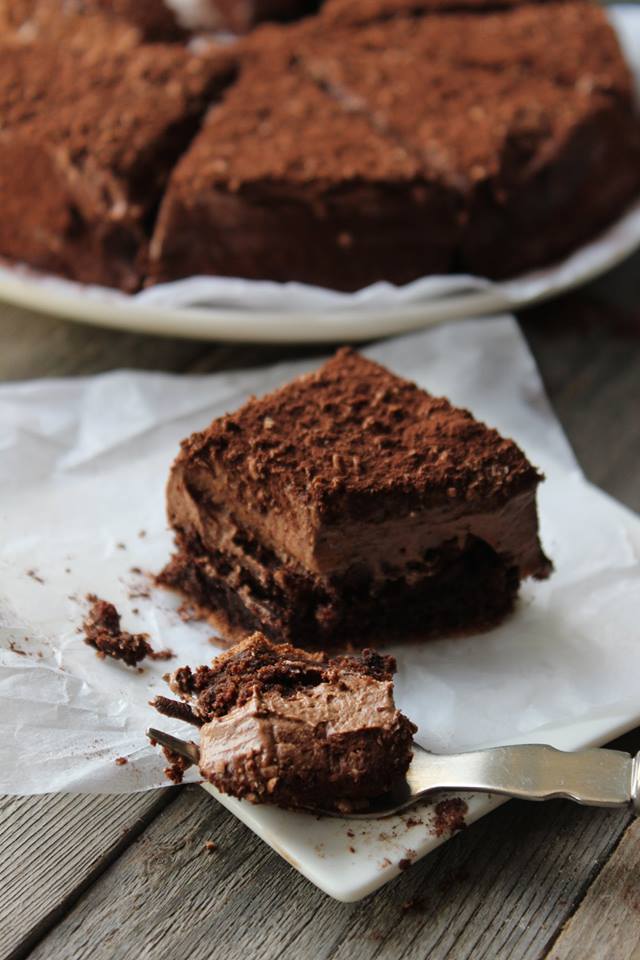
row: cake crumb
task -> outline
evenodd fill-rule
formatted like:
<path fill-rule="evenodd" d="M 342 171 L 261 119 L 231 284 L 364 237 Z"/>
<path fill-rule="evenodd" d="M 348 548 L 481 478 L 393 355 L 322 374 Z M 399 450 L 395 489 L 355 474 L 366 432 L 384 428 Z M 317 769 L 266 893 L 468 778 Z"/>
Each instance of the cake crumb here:
<path fill-rule="evenodd" d="M 178 608 L 177 612 L 182 621 L 186 623 L 193 622 L 203 618 L 199 615 L 195 606 L 188 601 L 184 601 Z M 211 642 L 219 644 L 219 638 L 209 638 L 209 642 Z"/>
<path fill-rule="evenodd" d="M 119 766 L 123 766 L 127 764 L 128 764 L 128 758 L 122 756 L 115 758 L 115 764 Z"/>
<path fill-rule="evenodd" d="M 138 589 L 129 591 L 128 596 L 129 600 L 144 599 L 151 599 L 151 591 L 147 588 Z"/>
<path fill-rule="evenodd" d="M 172 782 L 177 785 L 183 782 L 184 773 L 192 766 L 191 762 L 186 758 L 178 754 L 166 747 L 162 747 L 165 758 L 168 762 L 168 766 L 164 770 L 165 776 Z"/>
<path fill-rule="evenodd" d="M 204 848 L 208 853 L 212 853 L 217 850 L 217 844 L 211 840 L 207 840 L 204 844 Z"/>
<path fill-rule="evenodd" d="M 453 834 L 465 828 L 466 826 L 465 817 L 468 811 L 468 804 L 461 798 L 457 797 L 444 800 L 438 803 L 435 808 L 435 819 L 432 831 L 433 835 L 440 837 L 446 834 Z"/>
<path fill-rule="evenodd" d="M 94 647 L 101 658 L 108 656 L 122 661 L 133 668 L 146 657 L 154 659 L 166 659 L 173 654 L 169 651 L 154 651 L 146 633 L 132 634 L 121 629 L 119 612 L 113 604 L 99 598 L 94 594 L 87 594 L 86 600 L 92 605 L 83 623 L 84 638 L 86 643 Z"/>
<path fill-rule="evenodd" d="M 407 850 L 406 852 L 407 856 L 403 858 L 398 862 L 398 866 L 400 870 L 404 871 L 410 868 L 413 864 L 413 860 L 415 857 L 415 851 Z"/>
<path fill-rule="evenodd" d="M 36 570 L 31 568 L 31 569 L 26 570 L 26 575 L 36 582 L 42 585 L 45 585 L 45 580 L 38 574 Z"/>
<path fill-rule="evenodd" d="M 411 912 L 415 912 L 424 910 L 425 902 L 423 898 L 415 897 L 402 902 L 401 909 L 404 913 Z"/>
<path fill-rule="evenodd" d="M 175 654 L 170 648 L 166 648 L 159 651 L 151 651 L 148 655 L 150 659 L 157 661 L 163 661 L 175 658 Z"/>
<path fill-rule="evenodd" d="M 138 533 L 138 537 L 141 539 L 144 539 L 147 535 L 147 533 L 145 529 L 141 529 Z"/>

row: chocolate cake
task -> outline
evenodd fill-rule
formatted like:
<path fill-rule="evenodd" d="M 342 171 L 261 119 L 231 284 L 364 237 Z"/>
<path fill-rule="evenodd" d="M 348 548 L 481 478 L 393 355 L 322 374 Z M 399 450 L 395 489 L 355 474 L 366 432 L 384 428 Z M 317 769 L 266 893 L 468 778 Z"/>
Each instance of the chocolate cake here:
<path fill-rule="evenodd" d="M 102 656 L 108 655 L 116 659 L 121 659 L 129 665 L 133 666 L 146 657 L 151 648 L 148 642 L 148 635 L 123 633 L 120 624 L 120 615 L 114 605 L 95 596 L 90 596 L 91 607 L 83 623 L 84 639 L 87 644 L 94 647 Z"/>
<path fill-rule="evenodd" d="M 193 274 L 215 273 L 281 281 L 295 280 L 348 289 L 366 285 L 374 275 L 381 277 L 390 271 L 399 283 L 415 278 L 415 264 L 407 252 L 419 247 L 431 272 L 447 272 L 451 245 L 457 231 L 455 197 L 445 184 L 426 185 L 421 181 L 419 163 L 386 132 L 372 130 L 365 116 L 348 112 L 294 65 L 286 70 L 274 61 L 245 69 L 241 80 L 210 115 L 201 133 L 174 173 L 150 247 L 150 268 L 155 282 Z M 425 216 L 438 223 L 438 230 L 424 231 Z"/>
<path fill-rule="evenodd" d="M 146 255 L 147 229 L 172 166 L 194 132 L 209 101 L 230 69 L 227 56 L 194 56 L 178 46 L 136 45 L 135 35 L 106 32 L 99 43 L 92 31 L 85 49 L 77 31 L 65 42 L 6 37 L 0 44 L 0 107 L 2 115 L 0 134 L 0 256 L 85 282 L 105 284 L 132 291 L 140 285 Z"/>
<path fill-rule="evenodd" d="M 585 2 L 527 5 L 499 12 L 446 12 L 416 16 L 414 3 L 404 16 L 385 17 L 370 4 L 353 4 L 344 23 L 330 5 L 318 16 L 293 27 L 261 28 L 251 39 L 240 76 L 175 169 L 165 196 L 151 247 L 150 277 L 153 282 L 206 273 L 283 281 L 296 280 L 350 291 L 381 279 L 401 284 L 426 274 L 459 271 L 502 278 L 557 259 L 595 233 L 625 208 L 640 186 L 640 139 L 629 74 L 603 11 Z"/>
<path fill-rule="evenodd" d="M 0 0 L 0 28 L 8 26 L 28 32 L 47 30 L 57 32 L 65 23 L 67 29 L 75 18 L 95 19 L 96 13 L 137 29 L 139 40 L 155 42 L 184 42 L 192 32 L 225 30 L 243 34 L 262 21 L 283 21 L 310 14 L 319 8 L 319 0 L 94 0 Z"/>
<path fill-rule="evenodd" d="M 516 445 L 441 398 L 436 398 L 348 349 L 342 349 L 316 372 L 302 377 L 262 399 L 255 399 L 185 441 L 171 471 L 167 492 L 169 520 L 176 533 L 177 552 L 159 580 L 183 593 L 207 615 L 228 641 L 259 629 L 271 639 L 324 648 L 374 644 L 488 629 L 511 611 L 522 578 L 544 576 L 550 571 L 537 536 L 536 488 L 541 478 Z"/>
<path fill-rule="evenodd" d="M 273 644 L 257 632 L 214 660 L 211 667 L 180 668 L 168 679 L 172 690 L 190 710 L 200 730 L 200 770 L 203 776 L 225 793 L 257 803 L 269 802 L 284 806 L 347 810 L 385 793 L 404 777 L 411 761 L 414 725 L 394 707 L 392 675 L 396 668 L 393 658 L 365 650 L 361 657 L 347 656 L 328 658 L 284 644 Z M 161 712 L 168 712 L 164 697 L 154 702 Z"/>
<path fill-rule="evenodd" d="M 0 200 L 4 214 L 0 232 L 0 256 L 77 280 L 134 290 L 141 286 L 201 274 L 309 283 L 351 291 L 380 280 L 401 284 L 432 273 L 465 272 L 501 279 L 560 259 L 615 219 L 640 191 L 640 132 L 630 74 L 604 11 L 584 0 L 327 0 L 313 16 L 314 0 L 201 0 L 187 4 L 148 0 L 0 0 Z M 199 43 L 197 55 L 183 43 L 192 28 L 222 26 L 243 32 L 260 20 L 293 18 L 300 22 L 261 25 L 246 37 L 225 45 Z"/>
<path fill-rule="evenodd" d="M 170 659 L 173 655 L 170 650 L 154 651 L 149 641 L 149 637 L 147 633 L 132 634 L 121 629 L 121 617 L 114 604 L 89 594 L 90 609 L 83 623 L 84 639 L 87 644 L 94 647 L 101 657 L 107 656 L 124 662 L 130 666 L 135 666 L 146 658 L 161 660 Z"/>
<path fill-rule="evenodd" d="M 32 40 L 37 37 L 48 41 L 69 42 L 80 45 L 85 44 L 90 40 L 105 42 L 108 36 L 113 42 L 114 37 L 128 37 L 133 44 L 146 40 L 168 42 L 186 40 L 187 32 L 181 28 L 171 7 L 161 0 L 82 0 L 0 0 L 0 32 L 14 31 L 24 38 Z"/>

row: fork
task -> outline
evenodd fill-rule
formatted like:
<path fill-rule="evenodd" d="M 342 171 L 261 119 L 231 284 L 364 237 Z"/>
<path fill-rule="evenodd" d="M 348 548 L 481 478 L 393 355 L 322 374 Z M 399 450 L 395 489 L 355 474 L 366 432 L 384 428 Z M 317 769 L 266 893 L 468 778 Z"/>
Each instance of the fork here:
<path fill-rule="evenodd" d="M 527 800 L 569 799 L 584 805 L 606 807 L 629 807 L 636 815 L 640 815 L 640 754 L 634 757 L 624 751 L 596 748 L 567 752 L 542 744 L 511 745 L 449 755 L 432 754 L 414 742 L 412 760 L 404 780 L 382 797 L 372 800 L 366 809 L 347 813 L 314 807 L 312 812 L 349 819 L 378 819 L 403 811 L 438 791 L 454 791 L 495 794 Z M 146 735 L 198 766 L 199 762 L 199 748 L 193 741 L 185 741 L 151 727 Z"/>

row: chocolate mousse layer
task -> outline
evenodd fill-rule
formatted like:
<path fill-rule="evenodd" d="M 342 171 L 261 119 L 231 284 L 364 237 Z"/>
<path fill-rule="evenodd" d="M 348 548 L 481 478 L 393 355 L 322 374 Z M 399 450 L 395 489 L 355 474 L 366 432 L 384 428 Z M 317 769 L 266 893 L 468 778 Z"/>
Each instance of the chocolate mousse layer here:
<path fill-rule="evenodd" d="M 183 668 L 170 675 L 170 688 L 187 704 L 200 728 L 200 772 L 221 791 L 257 803 L 269 802 L 291 807 L 314 807 L 349 810 L 390 790 L 405 774 L 411 759 L 414 726 L 394 705 L 392 675 L 396 668 L 393 658 L 366 651 L 359 657 L 346 656 L 329 659 L 320 654 L 310 654 L 286 644 L 273 644 L 257 632 L 216 659 L 211 667 Z M 156 705 L 162 712 L 171 713 L 166 701 L 160 697 Z"/>
<path fill-rule="evenodd" d="M 231 641 L 254 630 L 304 646 L 362 645 L 488 628 L 511 610 L 522 578 L 546 576 L 550 567 L 537 536 L 536 488 L 541 478 L 516 445 L 441 398 L 436 398 L 350 350 L 342 350 L 323 367 L 215 422 L 185 441 L 168 480 L 168 514 L 179 548 L 160 580 L 184 592 Z"/>

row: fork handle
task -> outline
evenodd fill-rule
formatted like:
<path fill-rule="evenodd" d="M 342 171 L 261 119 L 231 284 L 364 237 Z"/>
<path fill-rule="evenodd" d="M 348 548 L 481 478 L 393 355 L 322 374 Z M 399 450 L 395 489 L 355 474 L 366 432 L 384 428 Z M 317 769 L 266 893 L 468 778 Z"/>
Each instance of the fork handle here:
<path fill-rule="evenodd" d="M 434 790 L 456 790 L 500 794 L 528 800 L 545 800 L 555 798 L 567 798 L 586 805 L 606 807 L 631 807 L 636 815 L 640 815 L 640 754 L 634 757 L 625 752 L 607 749 L 593 749 L 565 752 L 547 745 L 528 744 L 500 747 L 454 755 L 440 756 L 426 753 L 420 749 L 415 752 L 410 772 L 412 793 L 426 794 Z"/>

